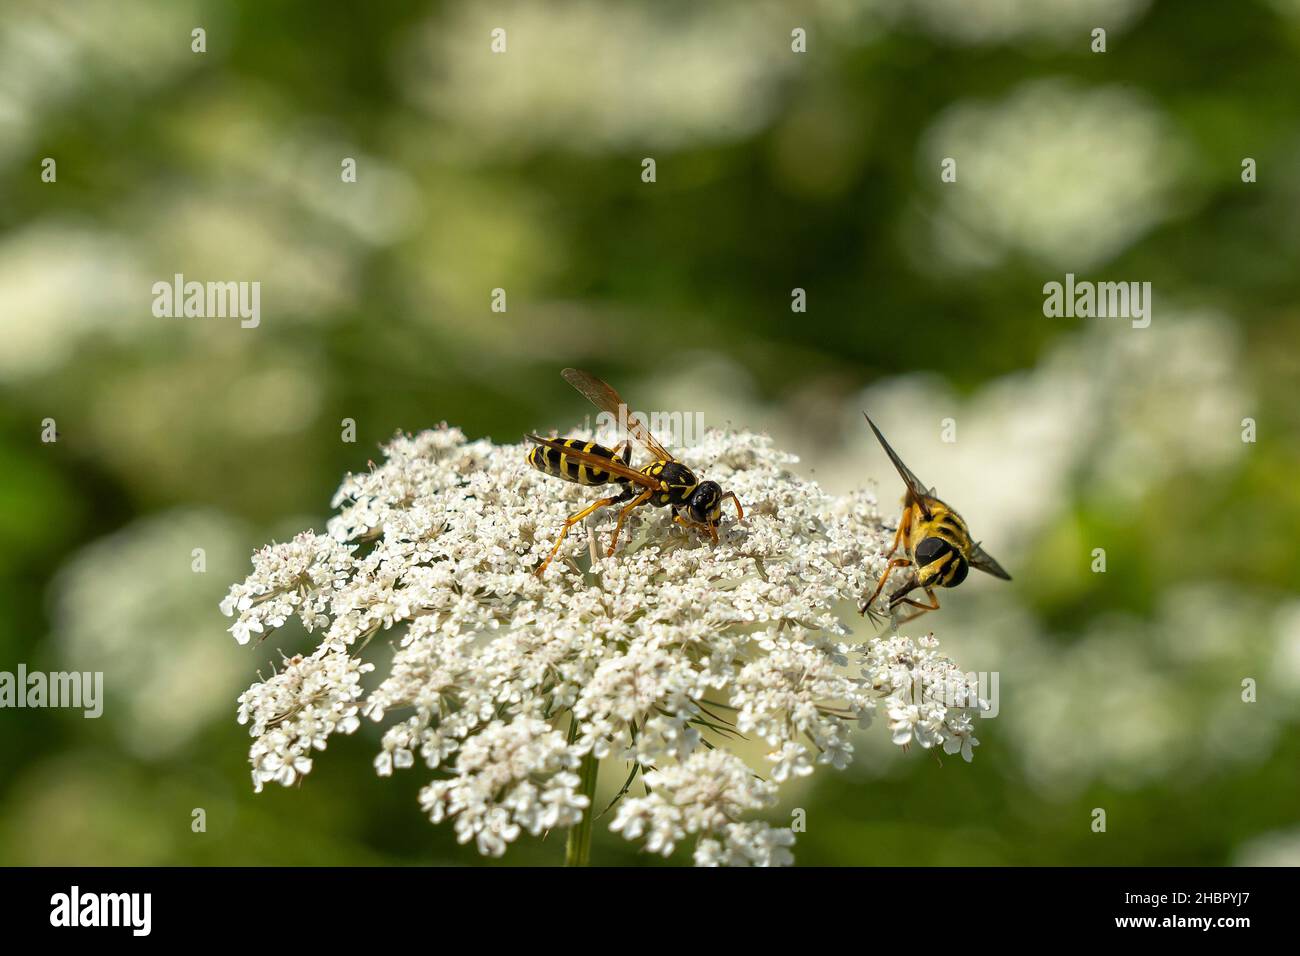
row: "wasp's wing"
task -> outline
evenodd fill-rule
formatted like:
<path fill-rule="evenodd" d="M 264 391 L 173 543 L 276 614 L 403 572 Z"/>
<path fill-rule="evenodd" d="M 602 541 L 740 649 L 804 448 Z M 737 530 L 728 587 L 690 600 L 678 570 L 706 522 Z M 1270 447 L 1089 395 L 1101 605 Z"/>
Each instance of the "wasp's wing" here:
<path fill-rule="evenodd" d="M 1012 578 L 1001 566 L 998 562 L 989 555 L 976 543 L 972 547 L 969 559 L 970 565 L 994 576 L 1008 581 Z"/>
<path fill-rule="evenodd" d="M 920 505 L 923 511 L 929 518 L 928 500 L 934 498 L 933 489 L 928 489 L 920 480 L 905 464 L 888 443 L 881 432 L 864 411 L 864 416 L 875 435 L 895 467 L 911 495 Z"/>
<path fill-rule="evenodd" d="M 584 371 L 567 367 L 561 374 L 567 381 L 597 407 L 614 416 L 620 426 L 625 425 L 628 433 L 654 457 L 661 460 L 676 461 L 675 457 L 657 441 L 646 426 L 632 416 L 630 408 L 617 392 L 607 383 Z"/>
<path fill-rule="evenodd" d="M 666 483 L 625 465 L 620 461 L 576 449 L 557 439 L 550 439 L 530 434 L 525 436 L 531 441 L 557 451 L 569 458 L 621 477 L 648 489 L 656 491 L 666 490 Z"/>

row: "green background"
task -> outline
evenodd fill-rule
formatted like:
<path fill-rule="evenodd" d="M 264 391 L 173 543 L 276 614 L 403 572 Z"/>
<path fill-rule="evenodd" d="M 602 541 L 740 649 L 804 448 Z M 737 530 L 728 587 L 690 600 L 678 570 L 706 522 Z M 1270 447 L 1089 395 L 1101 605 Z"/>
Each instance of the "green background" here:
<path fill-rule="evenodd" d="M 382 781 L 370 770 L 378 729 L 333 741 L 302 788 L 252 795 L 234 697 L 277 656 L 312 646 L 297 632 L 239 648 L 216 606 L 258 545 L 324 524 L 332 491 L 392 434 L 447 422 L 503 442 L 589 414 L 556 373 L 576 364 L 618 384 L 636 407 L 701 410 L 707 423 L 767 430 L 833 491 L 876 479 L 886 514 L 898 492 L 857 411 L 868 406 L 904 458 L 962 512 L 1016 581 L 971 581 L 922 622 L 964 668 L 1000 672 L 1000 717 L 979 723 L 976 761 L 891 752 L 883 726 L 864 733 L 854 767 L 794 786 L 773 821 L 806 810 L 800 864 L 1207 864 L 1300 862 L 1300 547 L 1300 269 L 1300 2 L 952 2 L 386 4 L 9 1 L 0 18 L 0 670 L 104 670 L 108 704 L 99 721 L 61 710 L 0 711 L 0 864 L 483 863 L 418 812 L 419 769 Z M 189 279 L 262 282 L 262 323 L 153 317 L 150 286 L 180 271 Z M 1153 323 L 1044 317 L 1042 286 L 1070 272 L 1083 279 L 1152 282 Z M 557 864 L 562 843 L 522 838 L 503 863 Z M 596 862 L 654 864 L 597 824 Z M 341 158 L 357 159 L 358 182 L 340 182 Z M 489 52 L 492 28 L 507 29 L 507 53 Z M 791 313 L 791 289 L 807 290 L 808 312 Z M 957 182 L 940 182 L 942 158 L 957 159 Z M 1105 53 L 1090 50 L 1093 27 L 1108 29 Z M 1258 162 L 1258 182 L 1242 183 L 1242 158 Z M 206 53 L 190 51 L 193 27 L 207 30 Z M 807 53 L 790 51 L 794 27 L 807 30 Z M 43 158 L 57 160 L 57 182 L 40 181 Z M 207 810 L 207 833 L 190 832 L 196 807 Z M 190 571 L 194 547 L 205 549 L 207 573 Z M 56 420 L 58 442 L 41 442 L 43 419 Z M 357 422 L 356 443 L 340 441 L 342 419 Z M 641 181 L 643 158 L 656 159 L 657 182 Z M 489 309 L 496 287 L 507 290 L 507 312 Z M 1107 832 L 1092 832 L 1093 808 L 1107 811 Z"/>

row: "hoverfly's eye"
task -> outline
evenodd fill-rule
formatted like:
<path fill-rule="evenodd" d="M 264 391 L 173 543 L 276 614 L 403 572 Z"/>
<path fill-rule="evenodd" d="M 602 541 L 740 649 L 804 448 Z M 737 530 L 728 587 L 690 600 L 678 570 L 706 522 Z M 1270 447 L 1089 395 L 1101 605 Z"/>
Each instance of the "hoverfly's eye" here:
<path fill-rule="evenodd" d="M 964 581 L 967 576 L 969 568 L 968 562 L 958 554 L 956 561 L 953 564 L 951 572 L 943 582 L 943 587 L 955 587 Z"/>
<path fill-rule="evenodd" d="M 936 537 L 929 537 L 922 540 L 915 550 L 916 561 L 919 566 L 924 567 L 939 558 L 951 548 L 948 542 Z"/>

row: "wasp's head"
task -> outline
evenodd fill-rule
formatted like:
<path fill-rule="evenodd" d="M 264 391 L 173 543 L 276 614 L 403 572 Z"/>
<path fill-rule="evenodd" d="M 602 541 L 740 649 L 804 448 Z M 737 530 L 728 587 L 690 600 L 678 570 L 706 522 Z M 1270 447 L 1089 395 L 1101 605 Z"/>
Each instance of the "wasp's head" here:
<path fill-rule="evenodd" d="M 968 573 L 969 565 L 967 560 L 950 542 L 937 537 L 926 537 L 915 549 L 918 582 L 924 587 L 954 587 L 964 581 Z"/>
<path fill-rule="evenodd" d="M 714 481 L 708 480 L 699 483 L 686 501 L 686 510 L 690 519 L 699 523 L 709 525 L 715 525 L 720 518 L 723 495 L 720 485 Z"/>

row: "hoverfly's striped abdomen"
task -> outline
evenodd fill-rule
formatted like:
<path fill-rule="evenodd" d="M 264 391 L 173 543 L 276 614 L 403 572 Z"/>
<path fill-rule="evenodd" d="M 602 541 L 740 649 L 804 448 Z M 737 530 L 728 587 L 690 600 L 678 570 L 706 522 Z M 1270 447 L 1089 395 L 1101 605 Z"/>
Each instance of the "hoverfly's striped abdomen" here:
<path fill-rule="evenodd" d="M 612 481 L 626 483 L 627 479 L 566 455 L 561 449 L 536 444 L 527 454 L 527 461 L 534 468 L 548 475 L 587 486 L 600 486 Z M 595 443 L 578 439 L 561 439 L 559 443 L 565 447 L 625 464 L 630 464 L 631 449 L 627 447 L 621 457 L 614 451 Z"/>

